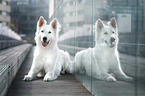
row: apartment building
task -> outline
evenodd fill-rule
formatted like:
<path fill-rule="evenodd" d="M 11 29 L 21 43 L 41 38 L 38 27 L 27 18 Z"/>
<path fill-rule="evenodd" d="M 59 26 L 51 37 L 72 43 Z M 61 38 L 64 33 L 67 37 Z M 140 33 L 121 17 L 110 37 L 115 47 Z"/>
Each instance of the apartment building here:
<path fill-rule="evenodd" d="M 10 0 L 0 0 L 0 23 L 2 23 L 2 25 L 7 26 L 8 24 L 8 22 L 9 24 L 11 20 L 10 15 L 11 9 L 10 4 Z"/>
<path fill-rule="evenodd" d="M 48 5 L 49 1 L 47 0 L 11 0 L 11 19 L 12 17 L 11 21 L 14 25 L 15 23 L 15 26 L 17 29 L 19 33 L 20 34 L 24 34 L 29 37 L 34 38 L 35 33 L 36 29 L 37 22 L 40 16 L 44 16 L 45 19 L 48 20 L 48 7 L 49 3 Z"/>

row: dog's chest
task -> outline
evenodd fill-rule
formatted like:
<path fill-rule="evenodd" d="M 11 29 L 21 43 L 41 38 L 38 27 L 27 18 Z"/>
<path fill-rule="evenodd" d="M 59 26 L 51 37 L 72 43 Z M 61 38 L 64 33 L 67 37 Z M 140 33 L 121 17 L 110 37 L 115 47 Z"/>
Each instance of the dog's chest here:
<path fill-rule="evenodd" d="M 50 65 L 54 64 L 57 56 L 58 55 L 54 52 L 47 52 L 39 54 L 37 58 L 41 64 L 41 65 L 45 66 L 43 65 Z"/>
<path fill-rule="evenodd" d="M 116 59 L 115 52 L 113 51 L 108 50 L 104 51 L 97 51 L 95 55 L 96 62 L 97 60 L 98 62 L 97 61 L 98 65 L 99 66 L 103 68 L 108 69 L 116 63 Z"/>

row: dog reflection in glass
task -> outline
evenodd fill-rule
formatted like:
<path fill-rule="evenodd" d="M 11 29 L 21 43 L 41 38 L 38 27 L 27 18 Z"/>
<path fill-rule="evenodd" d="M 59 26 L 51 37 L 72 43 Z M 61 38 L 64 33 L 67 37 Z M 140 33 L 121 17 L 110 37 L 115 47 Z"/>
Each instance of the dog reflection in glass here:
<path fill-rule="evenodd" d="M 82 74 L 82 73 L 86 72 L 86 74 L 90 76 L 93 75 L 93 77 L 97 78 L 97 79 L 109 81 L 114 82 L 112 81 L 117 81 L 115 77 L 108 73 L 113 73 L 116 77 L 122 80 L 129 81 L 129 82 L 134 80 L 133 79 L 125 74 L 122 70 L 121 67 L 119 58 L 119 54 L 117 49 L 118 45 L 118 32 L 117 23 L 115 18 L 112 18 L 110 22 L 108 22 L 108 25 L 106 25 L 99 19 L 97 20 L 95 25 L 96 29 L 96 44 L 94 48 L 91 48 L 78 52 L 75 57 L 74 64 L 75 62 L 75 67 L 76 71 Z"/>

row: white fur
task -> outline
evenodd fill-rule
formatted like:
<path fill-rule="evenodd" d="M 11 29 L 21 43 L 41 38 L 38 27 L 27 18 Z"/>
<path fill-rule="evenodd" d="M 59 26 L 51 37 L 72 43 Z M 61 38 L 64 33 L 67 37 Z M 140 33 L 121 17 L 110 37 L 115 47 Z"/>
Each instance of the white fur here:
<path fill-rule="evenodd" d="M 112 18 L 108 25 L 104 25 L 104 23 L 100 20 L 101 19 L 97 20 L 95 27 L 96 25 L 96 44 L 94 48 L 91 48 L 78 52 L 75 57 L 75 61 L 76 71 L 82 74 L 86 72 L 87 75 L 91 76 L 91 75 L 96 78 L 101 80 L 112 81 L 117 81 L 115 77 L 110 74 L 111 73 L 112 73 L 118 78 L 122 80 L 130 81 L 134 80 L 130 77 L 126 76 L 124 72 L 122 71 L 119 58 L 119 54 L 117 49 L 118 39 L 118 32 L 117 28 L 116 19 L 114 18 Z M 114 38 L 116 40 L 113 42 L 111 40 L 111 38 Z"/>
<path fill-rule="evenodd" d="M 60 74 L 60 72 L 64 73 L 64 71 L 72 72 L 69 64 L 71 63 L 70 58 L 68 53 L 63 51 L 64 50 L 60 50 L 57 45 L 58 34 L 60 27 L 59 23 L 57 19 L 53 19 L 48 26 L 46 23 L 46 20 L 41 16 L 39 20 L 38 21 L 37 26 L 37 30 L 35 35 L 36 47 L 34 53 L 32 65 L 30 70 L 28 74 L 24 78 L 24 80 L 29 81 L 27 80 L 32 80 L 39 72 L 44 71 L 46 73 L 43 80 L 46 81 L 53 80 L 57 78 Z M 49 43 L 45 46 L 42 46 L 43 39 L 45 37 L 47 37 L 46 43 L 47 42 Z M 49 33 L 50 32 L 52 33 Z"/>

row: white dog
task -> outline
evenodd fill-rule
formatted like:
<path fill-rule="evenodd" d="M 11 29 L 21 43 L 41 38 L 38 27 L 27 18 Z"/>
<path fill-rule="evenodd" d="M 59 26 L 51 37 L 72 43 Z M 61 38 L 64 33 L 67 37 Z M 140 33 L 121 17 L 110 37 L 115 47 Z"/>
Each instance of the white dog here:
<path fill-rule="evenodd" d="M 37 24 L 37 28 L 35 36 L 36 46 L 34 53 L 34 56 L 32 65 L 30 70 L 28 74 L 24 78 L 24 80 L 28 81 L 33 79 L 39 72 L 43 72 L 43 70 L 46 74 L 43 80 L 46 81 L 53 80 L 57 78 L 60 74 L 60 73 L 63 69 L 63 74 L 65 70 L 69 72 L 71 72 L 71 67 L 68 65 L 71 63 L 70 58 L 68 53 L 63 51 L 64 50 L 60 50 L 57 45 L 58 34 L 60 27 L 59 23 L 57 19 L 53 19 L 48 26 L 46 23 L 46 20 L 41 16 L 38 21 Z"/>
<path fill-rule="evenodd" d="M 89 48 L 89 49 L 78 52 L 75 57 L 76 71 L 80 71 L 78 72 L 83 73 L 86 71 L 86 74 L 90 76 L 92 75 L 93 76 L 98 79 L 102 80 L 111 81 L 116 81 L 115 77 L 108 73 L 113 73 L 116 77 L 122 80 L 130 81 L 134 80 L 130 77 L 126 76 L 124 72 L 122 71 L 119 58 L 119 54 L 117 49 L 118 39 L 118 30 L 116 20 L 115 18 L 112 18 L 110 22 L 109 22 L 107 26 L 105 25 L 104 24 L 100 19 L 98 20 L 97 21 L 95 25 L 96 29 L 96 44 L 94 48 Z"/>

